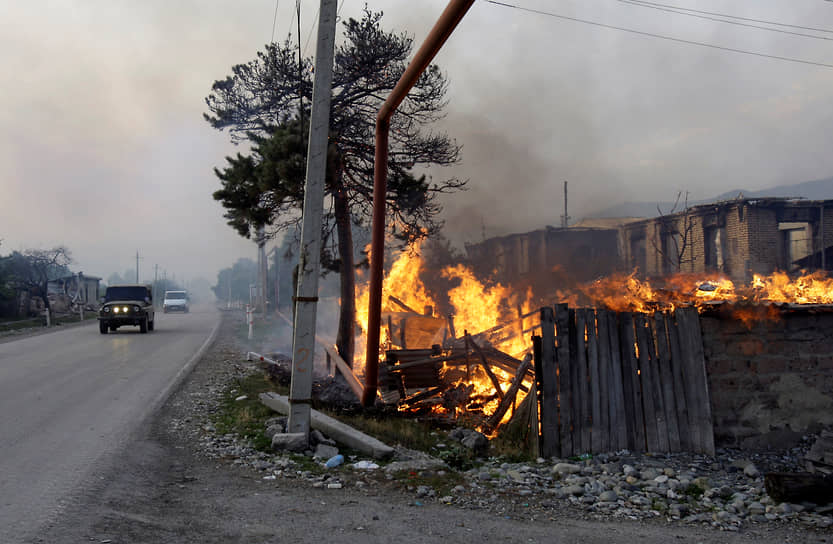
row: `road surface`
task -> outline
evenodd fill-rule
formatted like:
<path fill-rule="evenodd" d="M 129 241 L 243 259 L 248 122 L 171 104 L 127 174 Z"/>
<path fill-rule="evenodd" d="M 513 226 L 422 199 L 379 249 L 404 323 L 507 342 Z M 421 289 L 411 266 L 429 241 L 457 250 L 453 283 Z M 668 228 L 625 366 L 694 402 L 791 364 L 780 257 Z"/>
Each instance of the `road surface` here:
<path fill-rule="evenodd" d="M 215 331 L 219 316 L 212 307 L 185 314 L 157 314 L 156 331 L 140 334 L 138 327 L 123 327 L 113 334 L 101 335 L 96 323 L 20 339 L 0 344 L 0 542 L 16 542 L 31 534 L 60 512 L 69 496 L 95 477 L 96 467 L 118 448 L 165 397 Z"/>

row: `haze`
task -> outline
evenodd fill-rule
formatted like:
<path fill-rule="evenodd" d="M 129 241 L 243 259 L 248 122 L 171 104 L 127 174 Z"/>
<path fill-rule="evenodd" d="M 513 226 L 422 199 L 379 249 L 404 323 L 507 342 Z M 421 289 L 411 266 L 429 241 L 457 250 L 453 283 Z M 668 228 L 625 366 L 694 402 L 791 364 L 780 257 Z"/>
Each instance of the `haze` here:
<path fill-rule="evenodd" d="M 563 180 L 570 181 L 570 214 L 575 220 L 622 201 L 673 200 L 679 190 L 690 192 L 692 199 L 708 198 L 736 186 L 751 190 L 833 176 L 829 139 L 833 117 L 833 68 L 767 58 L 654 38 L 503 6 L 478 0 L 435 60 L 450 76 L 448 116 L 440 127 L 465 146 L 460 165 L 432 173 L 470 179 L 469 190 L 445 198 L 446 235 L 457 243 L 559 224 L 563 206 Z M 0 99 L 0 254 L 31 247 L 68 246 L 76 259 L 71 268 L 104 277 L 133 268 L 138 250 L 141 279 L 152 279 L 154 265 L 179 278 L 204 277 L 215 282 L 217 271 L 241 257 L 255 258 L 255 246 L 228 227 L 211 193 L 220 186 L 211 169 L 238 150 L 201 118 L 212 82 L 229 74 L 232 65 L 251 60 L 273 36 L 274 1 L 41 1 L 0 3 Z M 815 39 L 690 17 L 612 0 L 570 1 L 517 0 L 510 5 L 728 48 L 833 65 L 833 33 L 786 27 L 769 27 L 822 37 Z M 833 1 L 714 1 L 668 0 L 670 5 L 833 31 Z M 370 9 L 385 11 L 384 28 L 408 32 L 420 44 L 447 2 L 443 0 L 369 1 Z M 273 39 L 280 41 L 295 31 L 294 2 L 280 0 Z M 312 56 L 317 1 L 302 1 L 302 47 Z M 344 0 L 341 17 L 359 17 L 365 1 Z"/>

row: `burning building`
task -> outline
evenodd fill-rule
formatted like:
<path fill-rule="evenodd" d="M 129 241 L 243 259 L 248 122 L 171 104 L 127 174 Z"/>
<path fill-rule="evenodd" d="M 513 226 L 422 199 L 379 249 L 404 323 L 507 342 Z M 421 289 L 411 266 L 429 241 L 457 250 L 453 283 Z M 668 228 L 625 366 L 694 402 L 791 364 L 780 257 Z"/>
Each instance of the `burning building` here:
<path fill-rule="evenodd" d="M 826 249 L 833 246 L 833 219 L 825 210 L 833 201 L 801 201 L 781 199 L 743 199 L 691 207 L 677 214 L 622 222 L 602 228 L 553 228 L 502 237 L 467 246 L 471 266 L 457 264 L 430 271 L 418 251 L 401 255 L 390 267 L 383 286 L 380 387 L 383 400 L 415 413 L 448 419 L 463 418 L 491 434 L 510 421 L 521 419 L 542 454 L 563 456 L 625 448 L 641 451 L 714 451 L 715 444 L 762 445 L 833 424 L 833 281 L 821 271 L 830 267 Z M 366 324 L 366 291 L 358 296 L 359 324 Z M 795 271 L 796 267 L 810 263 L 817 272 Z M 443 292 L 431 278 L 445 280 Z"/>
<path fill-rule="evenodd" d="M 620 229 L 620 253 L 623 267 L 628 270 L 637 269 L 642 278 L 680 272 L 697 273 L 718 272 L 736 283 L 750 282 L 754 274 L 767 275 L 777 270 L 792 272 L 802 269 L 813 270 L 830 268 L 825 250 L 833 245 L 833 200 L 815 201 L 773 198 L 740 199 L 693 206 L 679 212 L 625 224 Z"/>

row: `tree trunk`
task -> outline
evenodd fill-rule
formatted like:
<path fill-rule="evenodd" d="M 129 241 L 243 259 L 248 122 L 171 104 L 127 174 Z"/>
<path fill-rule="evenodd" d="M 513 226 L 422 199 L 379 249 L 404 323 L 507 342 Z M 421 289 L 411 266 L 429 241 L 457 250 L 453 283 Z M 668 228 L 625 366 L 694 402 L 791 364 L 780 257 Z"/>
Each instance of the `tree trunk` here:
<path fill-rule="evenodd" d="M 352 369 L 355 346 L 355 269 L 353 245 L 349 206 L 346 192 L 339 182 L 338 190 L 334 191 L 334 209 L 338 240 L 338 249 L 341 262 L 340 279 L 340 293 L 341 303 L 336 344 L 339 355 Z"/>

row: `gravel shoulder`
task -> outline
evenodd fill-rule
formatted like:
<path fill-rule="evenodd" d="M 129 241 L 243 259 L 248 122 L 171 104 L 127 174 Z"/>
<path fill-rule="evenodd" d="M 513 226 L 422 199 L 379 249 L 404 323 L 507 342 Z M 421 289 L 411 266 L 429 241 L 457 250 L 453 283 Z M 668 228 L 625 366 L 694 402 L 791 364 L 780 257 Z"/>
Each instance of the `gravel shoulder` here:
<path fill-rule="evenodd" d="M 67 500 L 59 516 L 26 542 L 72 543 L 89 542 L 129 543 L 326 542 L 434 542 L 445 540 L 460 542 L 506 541 L 517 542 L 650 542 L 830 542 L 833 538 L 830 527 L 806 526 L 797 516 L 778 523 L 748 522 L 732 529 L 704 518 L 687 523 L 665 515 L 621 516 L 621 509 L 588 508 L 580 499 L 538 492 L 530 482 L 512 482 L 516 474 L 552 473 L 553 467 L 493 465 L 486 470 L 494 475 L 507 475 L 506 483 L 485 485 L 477 470 L 462 475 L 465 482 L 450 500 L 388 476 L 386 470 L 362 471 L 344 465 L 322 475 L 282 456 L 256 452 L 232 435 L 216 436 L 210 418 L 217 411 L 219 398 L 235 378 L 251 372 L 257 363 L 245 362 L 244 353 L 251 348 L 235 338 L 235 331 L 243 317 L 226 311 L 217 340 L 168 399 L 118 455 L 102 464 L 86 487 Z M 451 477 L 450 471 L 433 468 L 436 478 Z M 631 459 L 611 459 L 621 465 Z"/>

